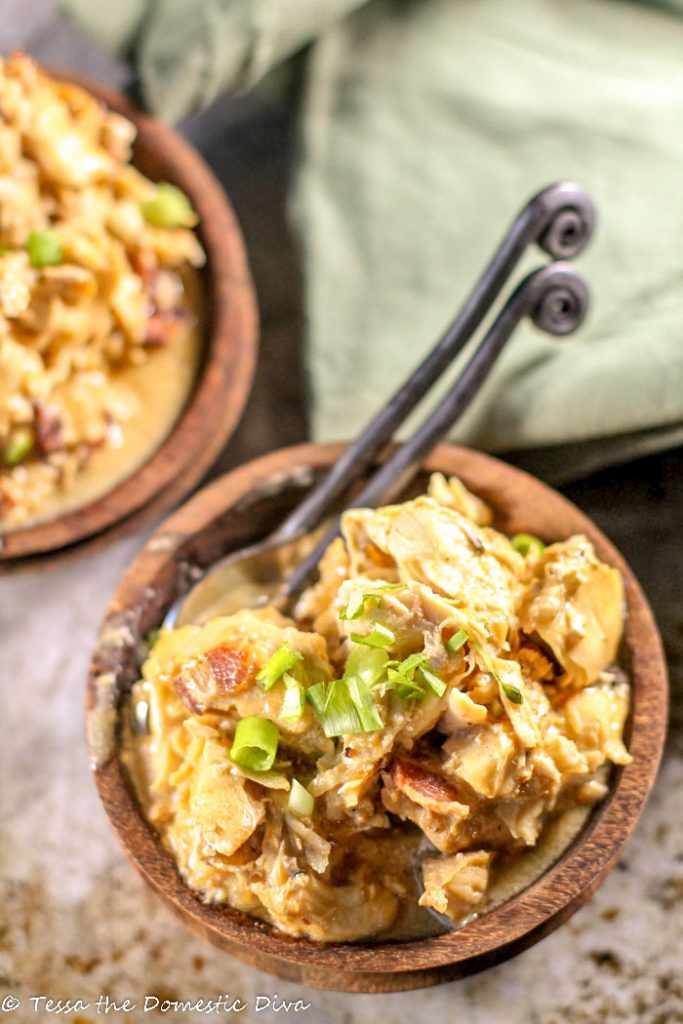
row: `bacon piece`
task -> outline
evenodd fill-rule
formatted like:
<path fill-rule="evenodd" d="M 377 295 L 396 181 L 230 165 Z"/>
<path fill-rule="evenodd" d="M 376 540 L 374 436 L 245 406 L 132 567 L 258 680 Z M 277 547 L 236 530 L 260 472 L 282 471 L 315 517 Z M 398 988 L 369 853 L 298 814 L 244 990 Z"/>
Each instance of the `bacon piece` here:
<path fill-rule="evenodd" d="M 216 682 L 221 693 L 235 693 L 240 692 L 252 685 L 256 674 L 255 665 L 247 653 L 242 649 L 231 647 L 226 644 L 222 644 L 206 652 L 205 656 L 213 678 Z"/>
<path fill-rule="evenodd" d="M 432 771 L 419 762 L 409 758 L 395 757 L 390 765 L 389 772 L 391 780 L 396 789 L 411 801 L 436 814 L 462 816 L 464 810 L 468 809 L 461 799 L 457 789 L 442 776 Z"/>
<path fill-rule="evenodd" d="M 190 711 L 198 715 L 211 710 L 217 711 L 228 710 L 231 705 L 231 697 L 252 685 L 256 675 L 256 666 L 245 650 L 222 644 L 209 650 L 199 662 L 176 676 L 174 683 L 177 694 Z"/>
<path fill-rule="evenodd" d="M 143 342 L 145 345 L 153 347 L 166 345 L 171 342 L 187 319 L 182 311 L 163 313 L 153 313 L 147 320 Z"/>
<path fill-rule="evenodd" d="M 62 449 L 64 444 L 63 433 L 63 425 L 58 411 L 55 407 L 43 402 L 37 402 L 35 406 L 35 429 L 38 445 L 43 453 L 47 454 Z"/>

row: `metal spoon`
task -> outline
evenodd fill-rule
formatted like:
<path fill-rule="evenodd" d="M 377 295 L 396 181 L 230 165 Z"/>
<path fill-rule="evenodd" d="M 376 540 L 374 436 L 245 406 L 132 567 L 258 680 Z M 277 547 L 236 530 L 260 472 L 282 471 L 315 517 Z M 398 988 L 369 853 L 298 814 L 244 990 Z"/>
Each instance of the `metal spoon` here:
<path fill-rule="evenodd" d="M 346 503 L 348 507 L 374 507 L 395 498 L 415 474 L 423 458 L 447 432 L 469 405 L 507 341 L 522 318 L 528 315 L 538 327 L 553 335 L 564 336 L 574 331 L 583 321 L 588 305 L 588 291 L 582 279 L 570 264 L 556 263 L 543 267 L 528 275 L 511 295 L 455 383 L 415 434 L 392 454 L 352 500 Z M 270 602 L 284 612 L 290 611 L 301 592 L 311 579 L 322 555 L 339 530 L 339 514 L 317 536 L 293 535 L 292 522 L 301 530 L 314 504 L 325 507 L 319 496 L 314 503 L 309 497 L 285 522 L 281 528 L 263 542 L 231 554 L 213 566 L 195 586 L 170 609 L 163 625 L 201 624 L 214 616 Z M 313 494 L 318 495 L 324 490 L 327 479 Z M 358 476 L 366 466 L 362 465 L 355 469 Z"/>

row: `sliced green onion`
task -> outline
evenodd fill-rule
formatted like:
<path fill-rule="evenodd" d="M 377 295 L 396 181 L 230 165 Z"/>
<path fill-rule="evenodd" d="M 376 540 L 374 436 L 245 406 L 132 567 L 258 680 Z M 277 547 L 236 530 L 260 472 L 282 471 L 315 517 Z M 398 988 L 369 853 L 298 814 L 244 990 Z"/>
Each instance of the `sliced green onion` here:
<path fill-rule="evenodd" d="M 392 663 L 402 675 L 411 676 L 417 668 L 425 664 L 427 660 L 427 655 L 423 652 L 416 652 L 399 662 Z"/>
<path fill-rule="evenodd" d="M 355 591 L 352 595 L 346 607 L 340 612 L 339 617 L 342 620 L 351 620 L 361 618 L 365 612 L 367 603 L 372 599 L 379 601 L 379 596 L 361 593 L 360 591 Z"/>
<path fill-rule="evenodd" d="M 303 660 L 303 655 L 298 651 L 292 649 L 286 642 L 269 660 L 256 677 L 263 690 L 267 692 L 285 673 L 290 671 L 297 663 Z"/>
<path fill-rule="evenodd" d="M 410 675 L 405 675 L 396 669 L 390 668 L 388 671 L 388 683 L 390 688 L 403 700 L 413 700 L 422 699 L 426 696 L 426 692 L 423 686 Z"/>
<path fill-rule="evenodd" d="M 445 692 L 447 687 L 444 681 L 423 666 L 420 666 L 417 670 L 421 678 L 424 682 L 437 696 L 441 697 Z"/>
<path fill-rule="evenodd" d="M 324 713 L 323 728 L 327 736 L 337 736 L 349 733 L 358 733 L 363 731 L 359 716 L 351 697 L 346 680 L 342 679 L 329 682 Z"/>
<path fill-rule="evenodd" d="M 365 645 L 376 648 L 385 648 L 395 642 L 395 635 L 390 629 L 378 623 L 373 628 L 370 633 L 364 636 L 356 633 L 351 633 L 351 640 L 356 643 Z"/>
<path fill-rule="evenodd" d="M 405 582 L 395 584 L 387 584 L 376 587 L 373 591 L 362 593 L 358 590 L 353 594 L 346 607 L 340 612 L 339 616 L 341 620 L 352 620 L 360 618 L 365 614 L 369 603 L 374 603 L 379 604 L 383 593 L 402 589 L 406 586 Z"/>
<path fill-rule="evenodd" d="M 415 677 L 415 671 L 428 660 L 425 652 L 411 654 L 401 661 L 392 661 L 388 670 L 388 681 L 391 687 L 402 700 L 413 700 L 425 698 L 426 694 L 424 687 Z"/>
<path fill-rule="evenodd" d="M 144 219 L 152 226 L 169 229 L 184 227 L 193 227 L 197 222 L 198 218 L 186 194 L 180 189 L 168 183 L 162 182 L 157 185 L 155 195 L 149 199 L 142 202 L 140 208 Z"/>
<path fill-rule="evenodd" d="M 145 637 L 144 641 L 147 651 L 150 652 L 154 647 L 158 641 L 160 634 L 160 629 L 155 629 L 148 632 Z"/>
<path fill-rule="evenodd" d="M 482 645 L 477 640 L 471 639 L 472 644 L 487 671 L 492 675 L 504 694 L 512 703 L 519 704 L 523 703 L 523 694 L 516 685 L 504 681 L 496 668 L 493 660 Z"/>
<path fill-rule="evenodd" d="M 32 451 L 35 441 L 35 437 L 31 428 L 27 427 L 18 427 L 11 432 L 4 447 L 3 454 L 3 461 L 5 465 L 10 467 L 18 465 L 24 461 Z"/>
<path fill-rule="evenodd" d="M 328 683 L 323 681 L 309 687 L 306 691 L 306 699 L 311 705 L 318 719 L 322 721 L 325 711 Z"/>
<path fill-rule="evenodd" d="M 457 653 L 470 638 L 468 633 L 464 630 L 460 629 L 445 642 L 445 648 L 450 653 Z"/>
<path fill-rule="evenodd" d="M 384 727 L 376 707 L 373 713 L 374 701 L 365 683 L 357 677 L 351 680 L 345 678 L 327 683 L 320 683 L 308 688 L 306 694 L 322 726 L 326 736 L 331 737 L 374 731 Z"/>
<path fill-rule="evenodd" d="M 361 677 L 354 676 L 346 680 L 348 691 L 359 717 L 362 731 L 367 732 L 381 730 L 384 724 L 370 689 Z"/>
<path fill-rule="evenodd" d="M 517 686 L 513 684 L 505 682 L 499 677 L 496 678 L 504 694 L 511 702 L 519 705 L 523 703 L 523 695 Z"/>
<path fill-rule="evenodd" d="M 231 759 L 241 767 L 256 772 L 262 772 L 269 771 L 273 766 L 276 756 L 279 738 L 279 732 L 277 726 L 270 720 L 255 716 L 239 720 L 237 725 L 230 755 Z"/>
<path fill-rule="evenodd" d="M 386 651 L 380 648 L 374 648 L 361 645 L 354 645 L 347 660 L 344 673 L 345 677 L 359 676 L 370 687 L 379 681 L 385 673 L 389 659 Z"/>
<path fill-rule="evenodd" d="M 305 708 L 306 692 L 302 684 L 292 677 L 287 671 L 283 675 L 283 679 L 285 686 L 285 692 L 279 718 L 289 721 L 298 721 L 302 716 Z"/>
<path fill-rule="evenodd" d="M 26 249 L 32 266 L 38 268 L 61 264 L 63 260 L 63 247 L 61 239 L 58 233 L 52 230 L 35 230 L 30 232 L 26 245 Z"/>
<path fill-rule="evenodd" d="M 541 556 L 545 548 L 545 544 L 538 538 L 532 535 L 525 533 L 515 534 L 511 539 L 511 544 L 522 556 L 526 557 L 530 555 L 537 557 Z"/>
<path fill-rule="evenodd" d="M 326 736 L 331 737 L 362 732 L 360 720 L 347 688 L 345 680 L 337 680 L 327 683 L 319 683 L 307 690 L 307 695 L 322 726 Z"/>
<path fill-rule="evenodd" d="M 308 817 L 313 813 L 314 805 L 314 796 L 294 777 L 291 783 L 287 805 L 288 811 L 303 817 Z"/>
<path fill-rule="evenodd" d="M 387 681 L 390 689 L 394 690 L 399 697 L 404 700 L 410 700 L 421 699 L 427 696 L 429 689 L 438 696 L 443 696 L 446 690 L 446 683 L 427 668 L 425 663 L 429 660 L 425 652 L 412 654 L 402 661 L 389 661 L 387 672 Z"/>

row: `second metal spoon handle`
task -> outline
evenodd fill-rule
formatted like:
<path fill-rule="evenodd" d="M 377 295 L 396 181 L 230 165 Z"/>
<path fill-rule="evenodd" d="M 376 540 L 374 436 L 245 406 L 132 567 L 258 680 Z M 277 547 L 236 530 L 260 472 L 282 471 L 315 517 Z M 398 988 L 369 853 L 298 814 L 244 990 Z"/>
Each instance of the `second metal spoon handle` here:
<path fill-rule="evenodd" d="M 583 321 L 588 307 L 588 291 L 583 279 L 569 264 L 555 263 L 542 268 L 527 276 L 509 298 L 486 335 L 477 347 L 460 377 L 415 434 L 394 452 L 354 498 L 348 507 L 374 507 L 393 500 L 415 474 L 423 458 L 457 421 L 472 401 L 517 325 L 526 316 L 530 316 L 536 326 L 553 335 L 562 336 L 574 332 Z M 281 595 L 283 600 L 288 603 L 295 599 L 311 578 L 326 548 L 339 532 L 339 516 L 315 547 L 296 567 L 286 582 Z"/>
<path fill-rule="evenodd" d="M 595 221 L 595 212 L 592 202 L 579 186 L 569 181 L 545 188 L 529 201 L 512 224 L 493 257 L 455 318 L 435 346 L 407 381 L 401 386 L 353 444 L 348 447 L 320 484 L 316 486 L 278 529 L 274 539 L 281 542 L 311 530 L 335 507 L 351 483 L 370 466 L 397 429 L 470 339 L 529 245 L 535 242 L 554 259 L 568 259 L 577 255 L 591 239 Z"/>

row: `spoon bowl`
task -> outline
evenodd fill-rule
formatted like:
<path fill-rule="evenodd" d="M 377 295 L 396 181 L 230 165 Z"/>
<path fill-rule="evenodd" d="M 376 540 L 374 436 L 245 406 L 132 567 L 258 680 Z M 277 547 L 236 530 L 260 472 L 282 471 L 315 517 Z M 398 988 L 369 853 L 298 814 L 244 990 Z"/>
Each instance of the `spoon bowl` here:
<path fill-rule="evenodd" d="M 232 553 L 207 570 L 201 581 L 172 605 L 164 619 L 164 626 L 202 625 L 212 617 L 232 614 L 244 608 L 257 608 L 277 600 L 281 592 L 282 584 L 290 569 L 315 548 L 316 543 L 325 533 L 325 523 L 315 531 L 307 535 L 286 540 L 270 539 Z"/>
<path fill-rule="evenodd" d="M 172 857 L 144 817 L 134 795 L 122 757 L 121 722 L 129 689 L 138 676 L 146 633 L 159 626 L 169 608 L 207 568 L 229 552 L 240 550 L 270 534 L 341 454 L 341 445 L 305 445 L 273 453 L 246 465 L 205 487 L 159 528 L 142 549 L 119 584 L 100 631 L 92 661 L 86 699 L 87 734 L 95 781 L 111 823 L 132 863 L 184 924 L 228 953 L 259 968 L 308 986 L 348 991 L 387 992 L 422 987 L 468 975 L 517 954 L 555 929 L 588 899 L 615 864 L 640 815 L 657 772 L 665 737 L 668 695 L 666 669 L 658 632 L 643 593 L 627 564 L 594 523 L 559 494 L 532 477 L 486 455 L 447 445 L 437 446 L 404 499 L 424 490 L 428 472 L 457 475 L 493 508 L 496 527 L 507 534 L 530 532 L 549 542 L 582 532 L 592 541 L 600 558 L 622 571 L 626 590 L 627 614 L 621 663 L 632 684 L 632 705 L 625 738 L 634 762 L 611 773 L 607 798 L 595 808 L 579 833 L 545 872 L 499 905 L 445 934 L 402 942 L 317 943 L 290 937 L 231 908 L 205 905 L 180 877 Z"/>

